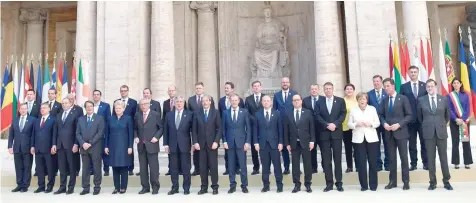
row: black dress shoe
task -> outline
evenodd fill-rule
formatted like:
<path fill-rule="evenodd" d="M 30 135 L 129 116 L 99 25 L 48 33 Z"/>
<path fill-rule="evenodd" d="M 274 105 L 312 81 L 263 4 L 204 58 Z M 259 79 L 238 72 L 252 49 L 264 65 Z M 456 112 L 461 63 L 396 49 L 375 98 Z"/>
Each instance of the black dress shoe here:
<path fill-rule="evenodd" d="M 81 195 L 85 195 L 90 193 L 90 191 L 88 190 L 84 190 L 79 194 Z"/>
<path fill-rule="evenodd" d="M 199 171 L 195 171 L 190 175 L 195 176 L 196 176 L 200 174 Z"/>
<path fill-rule="evenodd" d="M 242 193 L 246 193 L 245 194 L 250 192 L 248 191 L 247 187 L 242 187 Z"/>
<path fill-rule="evenodd" d="M 189 190 L 185 190 L 184 193 L 184 195 L 189 195 L 190 193 L 190 191 Z"/>
<path fill-rule="evenodd" d="M 295 186 L 292 191 L 292 193 L 296 193 L 300 191 L 301 190 L 300 186 Z"/>
<path fill-rule="evenodd" d="M 167 194 L 169 195 L 173 195 L 179 193 L 178 189 L 174 189 L 170 190 Z"/>
<path fill-rule="evenodd" d="M 252 175 L 256 175 L 260 173 L 259 170 L 253 170 L 251 174 Z"/>
<path fill-rule="evenodd" d="M 129 171 L 128 174 L 130 176 L 134 175 L 133 171 Z"/>
<path fill-rule="evenodd" d="M 311 193 L 312 193 L 312 190 L 310 186 L 306 186 L 306 192 Z"/>
<path fill-rule="evenodd" d="M 201 189 L 198 193 L 198 195 L 202 195 L 207 193 L 209 192 L 205 189 Z"/>
<path fill-rule="evenodd" d="M 66 189 L 65 188 L 62 188 L 58 189 L 56 192 L 52 193 L 56 195 L 59 194 L 66 193 Z"/>
<path fill-rule="evenodd" d="M 409 190 L 410 188 L 409 183 L 404 183 L 404 185 L 402 189 L 405 190 Z"/>
<path fill-rule="evenodd" d="M 43 192 L 46 190 L 43 188 L 39 188 L 35 190 L 34 193 L 38 193 Z"/>
<path fill-rule="evenodd" d="M 465 169 L 470 169 L 470 166 L 469 165 L 465 165 Z"/>
<path fill-rule="evenodd" d="M 140 176 L 140 173 L 137 173 L 134 175 L 139 176 Z"/>
<path fill-rule="evenodd" d="M 333 190 L 333 186 L 331 185 L 327 186 L 326 187 L 323 191 L 324 192 L 328 192 L 332 190 Z"/>
<path fill-rule="evenodd" d="M 337 191 L 341 192 L 345 191 L 344 190 L 342 186 L 337 186 Z"/>
<path fill-rule="evenodd" d="M 376 188 L 372 188 L 369 190 L 373 191 L 377 191 L 377 189 Z"/>
<path fill-rule="evenodd" d="M 159 190 L 160 189 L 153 189 L 151 194 L 153 195 L 157 195 Z"/>
<path fill-rule="evenodd" d="M 436 188 L 436 184 L 432 183 L 431 182 L 428 188 L 428 190 L 435 190 Z"/>
<path fill-rule="evenodd" d="M 269 186 L 264 186 L 261 191 L 263 193 L 270 191 L 270 190 Z"/>
<path fill-rule="evenodd" d="M 67 195 L 75 193 L 74 192 L 74 188 L 69 188 L 66 193 Z"/>
<path fill-rule="evenodd" d="M 53 190 L 53 188 L 47 188 L 45 191 L 45 193 L 51 193 Z"/>
<path fill-rule="evenodd" d="M 429 166 L 424 165 L 423 168 L 425 170 L 429 170 L 428 167 Z"/>
<path fill-rule="evenodd" d="M 236 192 L 236 187 L 232 187 L 228 190 L 228 194 L 232 194 L 232 193 Z"/>
<path fill-rule="evenodd" d="M 218 193 L 218 189 L 214 189 L 212 193 L 213 195 L 217 195 Z"/>
<path fill-rule="evenodd" d="M 282 187 L 278 187 L 277 189 L 277 193 L 282 193 L 283 192 L 283 188 Z"/>
<path fill-rule="evenodd" d="M 104 172 L 104 176 L 109 176 L 110 175 L 109 172 Z"/>
<path fill-rule="evenodd" d="M 367 188 L 363 188 L 362 186 L 361 191 L 364 192 L 362 191 L 367 191 L 369 189 Z"/>
<path fill-rule="evenodd" d="M 120 191 L 117 189 L 116 189 L 112 192 L 112 194 L 116 194 Z"/>
<path fill-rule="evenodd" d="M 455 169 L 459 169 L 460 168 L 459 165 L 455 165 L 454 167 Z"/>
<path fill-rule="evenodd" d="M 150 189 L 144 189 L 144 187 L 141 191 L 140 190 L 138 194 L 143 194 L 151 192 L 150 191 Z"/>
<path fill-rule="evenodd" d="M 416 170 L 417 168 L 417 166 L 411 166 L 409 170 L 412 171 Z"/>
<path fill-rule="evenodd" d="M 22 188 L 18 186 L 11 191 L 12 192 L 17 192 L 21 191 Z"/>
<path fill-rule="evenodd" d="M 289 169 L 285 169 L 283 173 L 285 175 L 291 174 L 290 173 Z"/>
<path fill-rule="evenodd" d="M 100 193 L 100 189 L 96 189 L 93 191 L 93 195 L 98 195 Z"/>
<path fill-rule="evenodd" d="M 229 173 L 227 169 L 223 174 L 224 175 L 229 175 Z"/>
<path fill-rule="evenodd" d="M 94 172 L 92 171 L 91 170 L 89 174 L 91 175 L 94 175 Z"/>
<path fill-rule="evenodd" d="M 318 170 L 317 169 L 313 169 L 312 172 L 314 174 L 318 173 Z"/>
<path fill-rule="evenodd" d="M 164 175 L 167 176 L 171 175 L 170 174 L 170 172 L 168 172 Z"/>
<path fill-rule="evenodd" d="M 126 189 L 122 189 L 118 192 L 121 194 L 122 194 L 126 193 Z"/>
<path fill-rule="evenodd" d="M 391 170 L 387 167 L 385 167 L 385 171 L 389 171 Z"/>
<path fill-rule="evenodd" d="M 351 168 L 347 168 L 345 172 L 346 173 L 354 172 L 353 171 L 353 169 Z"/>
<path fill-rule="evenodd" d="M 445 183 L 444 184 L 444 188 L 447 190 L 453 190 L 453 188 L 449 182 Z"/>
<path fill-rule="evenodd" d="M 28 189 L 26 188 L 21 188 L 20 192 L 23 193 L 28 191 Z"/>
<path fill-rule="evenodd" d="M 397 186 L 397 184 L 393 182 L 390 182 L 386 187 L 385 185 L 385 189 L 390 189 L 398 187 Z"/>

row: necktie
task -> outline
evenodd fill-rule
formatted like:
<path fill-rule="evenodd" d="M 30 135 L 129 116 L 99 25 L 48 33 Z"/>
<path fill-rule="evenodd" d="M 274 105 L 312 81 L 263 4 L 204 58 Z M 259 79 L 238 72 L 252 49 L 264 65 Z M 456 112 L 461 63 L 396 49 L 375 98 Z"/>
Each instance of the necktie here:
<path fill-rule="evenodd" d="M 269 113 L 270 112 L 266 111 L 266 116 L 265 116 L 268 123 L 270 120 Z"/>
<path fill-rule="evenodd" d="M 51 102 L 50 100 L 49 105 L 51 110 L 53 107 L 52 103 L 53 104 L 52 100 Z"/>
<path fill-rule="evenodd" d="M 67 112 L 65 111 L 63 114 L 62 119 L 63 124 L 67 116 Z"/>
<path fill-rule="evenodd" d="M 380 105 L 381 98 L 380 91 L 378 90 L 376 90 L 377 101 Z"/>
<path fill-rule="evenodd" d="M 170 102 L 170 110 L 171 112 L 174 106 L 174 100 L 171 99 Z"/>
<path fill-rule="evenodd" d="M 317 100 L 315 96 L 314 98 L 313 101 L 314 99 L 313 104 L 313 110 L 315 110 L 315 108 L 317 105 Z"/>
<path fill-rule="evenodd" d="M 229 97 L 226 97 L 225 101 L 226 99 L 226 108 L 229 109 L 230 107 L 230 102 Z"/>
<path fill-rule="evenodd" d="M 436 110 L 436 106 L 435 97 L 430 97 L 432 98 L 431 105 L 431 111 L 434 113 Z"/>
<path fill-rule="evenodd" d="M 31 102 L 28 102 L 28 114 L 30 114 L 32 109 L 32 105 Z"/>
<path fill-rule="evenodd" d="M 126 99 L 122 99 L 123 102 L 126 103 Z"/>
<path fill-rule="evenodd" d="M 332 99 L 327 99 L 327 108 L 330 115 L 332 108 Z"/>
<path fill-rule="evenodd" d="M 205 110 L 204 116 L 204 120 L 207 121 L 208 117 L 208 110 Z"/>
<path fill-rule="evenodd" d="M 416 99 L 418 97 L 417 88 L 417 83 L 413 83 L 413 95 Z"/>
<path fill-rule="evenodd" d="M 22 116 L 20 122 L 20 131 L 22 131 L 24 127 L 24 116 Z"/>
<path fill-rule="evenodd" d="M 199 95 L 197 95 L 197 103 L 200 107 L 201 103 L 201 96 Z"/>
<path fill-rule="evenodd" d="M 43 117 L 41 122 L 40 127 L 43 128 L 45 120 L 45 117 Z"/>
<path fill-rule="evenodd" d="M 295 117 L 295 121 L 298 122 L 299 122 L 300 119 L 299 114 L 299 110 L 296 110 Z"/>
<path fill-rule="evenodd" d="M 256 96 L 256 101 L 255 99 L 256 104 L 260 105 L 259 104 L 259 96 Z"/>
<path fill-rule="evenodd" d="M 145 123 L 147 119 L 147 113 L 144 113 L 143 116 L 143 122 Z"/>
<path fill-rule="evenodd" d="M 284 92 L 284 102 L 288 101 L 287 100 L 287 96 L 288 98 L 287 92 Z"/>
<path fill-rule="evenodd" d="M 91 122 L 91 117 L 88 116 L 87 122 L 88 128 L 90 128 Z"/>
<path fill-rule="evenodd" d="M 236 110 L 233 110 L 233 122 L 236 122 L 237 119 Z"/>
<path fill-rule="evenodd" d="M 393 108 L 393 96 L 390 96 L 389 98 L 390 102 L 389 107 L 389 112 L 392 112 Z"/>
<path fill-rule="evenodd" d="M 179 127 L 181 118 L 180 113 L 181 112 L 177 112 L 175 123 L 176 127 L 177 130 Z"/>

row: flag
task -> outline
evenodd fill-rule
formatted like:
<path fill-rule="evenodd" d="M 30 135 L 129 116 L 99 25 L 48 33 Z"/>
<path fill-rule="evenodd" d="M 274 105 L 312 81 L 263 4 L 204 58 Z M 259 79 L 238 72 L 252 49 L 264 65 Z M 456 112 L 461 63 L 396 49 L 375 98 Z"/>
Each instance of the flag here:
<path fill-rule="evenodd" d="M 392 42 L 390 39 L 389 48 L 389 67 L 390 77 L 393 78 L 394 76 L 394 62 L 393 55 Z"/>
<path fill-rule="evenodd" d="M 82 93 L 84 100 L 85 101 L 89 100 L 90 95 L 89 78 L 89 71 L 90 63 L 88 60 L 85 64 L 83 71 L 83 82 L 84 80 L 83 86 Z"/>
<path fill-rule="evenodd" d="M 29 80 L 31 85 L 31 89 L 34 89 L 35 82 L 34 81 L 34 67 L 32 62 L 31 60 L 30 68 L 30 72 L 29 76 L 30 76 Z M 37 91 L 36 94 L 38 94 Z"/>
<path fill-rule="evenodd" d="M 15 119 L 18 108 L 17 109 L 17 104 L 19 100 L 19 95 L 20 91 L 19 89 L 18 72 L 18 64 L 19 63 L 15 62 L 15 68 L 13 76 L 12 74 L 9 76 L 13 77 L 13 86 L 14 90 L 13 101 L 13 119 Z M 12 72 L 11 70 L 10 72 Z"/>
<path fill-rule="evenodd" d="M 474 113 L 476 110 L 476 66 L 473 48 L 471 35 L 469 35 L 469 74 L 470 84 L 472 92 L 472 102 L 474 116 L 476 113 Z"/>
<path fill-rule="evenodd" d="M 82 95 L 84 83 L 83 74 L 83 61 L 81 58 L 79 62 L 78 75 L 77 84 L 77 88 L 76 90 L 77 94 L 76 98 L 77 104 L 82 105 L 80 104 L 84 103 L 84 99 Z"/>
<path fill-rule="evenodd" d="M 423 41 L 424 40 L 420 39 L 420 57 L 419 55 L 420 61 L 420 75 L 419 73 L 421 82 L 422 81 L 426 81 L 428 78 L 428 74 L 426 62 L 424 50 Z"/>
<path fill-rule="evenodd" d="M 37 79 L 38 77 L 36 88 L 36 102 L 38 103 L 42 103 L 42 87 L 43 89 L 42 80 L 41 65 L 39 62 L 38 64 Z"/>
<path fill-rule="evenodd" d="M 13 118 L 14 114 L 16 114 L 16 111 L 14 111 L 14 101 L 17 99 L 14 99 L 14 93 L 13 91 L 14 87 L 12 75 L 8 73 L 8 64 L 6 67 L 2 85 L 1 112 L 1 116 L 2 120 L 0 130 L 1 128 L 1 132 L 3 132 L 8 129 L 11 125 Z"/>
<path fill-rule="evenodd" d="M 68 85 L 67 76 L 68 78 L 67 69 L 67 63 L 65 60 L 63 64 L 62 78 L 61 83 L 62 81 L 62 91 L 61 96 L 62 94 L 61 100 L 67 97 L 68 93 L 69 93 L 68 90 Z"/>
<path fill-rule="evenodd" d="M 19 84 L 19 95 L 18 100 L 20 104 L 24 102 L 25 100 L 26 93 L 25 86 L 25 78 L 24 73 L 25 73 L 24 69 L 24 65 L 22 61 L 20 68 L 20 76 L 19 81 L 20 79 L 18 86 Z"/>
<path fill-rule="evenodd" d="M 402 77 L 401 73 L 401 69 L 399 63 L 398 49 L 398 45 L 395 43 L 394 42 L 393 51 L 393 55 L 389 58 L 392 59 L 393 57 L 393 74 L 395 83 L 395 87 L 398 94 L 400 91 L 400 85 L 401 87 L 403 77 Z M 392 46 L 392 43 L 389 45 Z"/>
<path fill-rule="evenodd" d="M 51 80 L 52 86 L 49 88 L 53 88 L 58 89 L 56 88 L 57 86 L 57 79 L 56 64 L 56 58 L 53 63 L 54 66 L 53 67 L 51 78 Z M 60 94 L 61 93 L 57 92 L 57 98 L 59 93 Z"/>
<path fill-rule="evenodd" d="M 445 61 L 445 65 L 447 78 L 449 86 L 449 92 L 447 93 L 450 93 L 453 89 L 451 84 L 454 79 L 456 76 L 452 63 L 452 61 L 450 49 L 449 45 L 448 40 L 446 40 L 445 45 L 445 58 L 444 56 Z"/>
<path fill-rule="evenodd" d="M 408 70 L 411 65 L 410 66 L 411 62 L 410 59 L 408 45 L 408 43 L 405 39 L 404 49 L 405 65 L 406 69 L 405 70 L 405 74 L 403 75 L 406 81 L 409 81 L 410 79 L 408 75 Z"/>
<path fill-rule="evenodd" d="M 49 100 L 48 97 L 48 90 L 53 87 L 53 84 L 51 83 L 50 76 L 48 60 L 46 58 L 45 63 L 45 70 L 43 76 L 42 96 L 42 102 L 45 102 Z M 54 71 L 53 72 L 54 74 Z M 40 78 L 39 79 L 40 81 Z"/>
<path fill-rule="evenodd" d="M 443 96 L 445 96 L 449 94 L 451 89 L 449 84 L 451 84 L 448 79 L 447 71 L 445 62 L 446 60 L 445 59 L 442 42 L 440 37 L 439 41 L 438 58 L 439 58 L 438 65 L 440 74 L 441 86 L 441 91 Z"/>
<path fill-rule="evenodd" d="M 462 40 L 460 37 L 459 50 L 460 72 L 461 77 L 461 81 L 465 91 L 468 94 L 469 98 L 469 103 L 472 104 L 471 88 L 469 78 L 468 67 L 467 69 L 466 55 L 463 44 Z M 472 116 L 473 112 L 473 107 L 474 106 L 470 105 L 470 116 Z"/>
<path fill-rule="evenodd" d="M 407 71 L 406 60 L 405 62 L 406 58 L 404 57 L 405 55 L 403 46 L 404 47 L 403 43 L 404 45 L 403 39 L 402 41 L 399 45 L 399 54 L 401 57 L 400 56 L 400 61 L 401 73 L 403 77 L 402 82 L 403 84 L 406 80 Z"/>
<path fill-rule="evenodd" d="M 427 39 L 427 55 L 428 67 L 427 65 L 428 78 L 431 79 L 435 80 L 435 74 L 433 68 L 434 70 L 433 59 L 431 46 L 430 42 L 431 43 L 429 39 Z"/>
<path fill-rule="evenodd" d="M 72 79 L 71 86 L 71 92 L 74 97 L 74 99 L 76 102 L 77 103 L 76 91 L 76 87 L 77 83 L 76 82 L 77 80 L 76 67 L 75 67 L 76 65 L 74 57 L 73 56 L 72 64 L 73 62 L 72 67 L 72 74 L 71 81 Z"/>
<path fill-rule="evenodd" d="M 63 70 L 63 62 L 60 58 L 58 69 L 58 72 L 56 76 L 56 81 L 54 83 L 56 84 L 57 96 L 56 100 L 59 102 L 61 102 L 62 98 L 62 88 Z"/>
<path fill-rule="evenodd" d="M 8 64 L 6 64 L 3 80 L 2 80 L 3 82 L 1 88 L 0 106 L 0 110 L 1 109 L 1 105 L 2 106 L 5 95 L 5 93 L 6 89 L 5 89 L 8 83 L 9 74 L 8 69 Z"/>
<path fill-rule="evenodd" d="M 25 87 L 24 85 L 25 91 L 25 98 L 26 96 L 26 92 L 30 89 L 32 89 L 32 83 L 30 81 L 30 71 L 28 65 L 28 63 L 26 63 L 25 70 L 24 69 L 25 73 L 24 72 L 25 76 Z"/>

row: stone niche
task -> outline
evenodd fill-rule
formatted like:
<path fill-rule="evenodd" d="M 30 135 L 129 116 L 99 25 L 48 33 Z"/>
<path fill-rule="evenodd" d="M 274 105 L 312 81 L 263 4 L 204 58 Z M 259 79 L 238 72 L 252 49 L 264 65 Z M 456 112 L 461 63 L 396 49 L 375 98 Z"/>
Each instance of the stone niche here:
<path fill-rule="evenodd" d="M 224 95 L 222 86 L 227 81 L 231 81 L 235 83 L 235 91 L 243 96 L 249 95 L 250 87 L 250 80 L 252 76 L 250 65 L 253 59 L 253 53 L 255 48 L 257 28 L 264 20 L 263 10 L 266 4 L 262 1 L 257 2 L 220 2 L 217 10 L 218 14 L 218 26 L 220 81 L 220 95 Z M 287 37 L 287 49 L 289 56 L 289 65 L 291 81 L 291 88 L 300 92 L 307 92 L 310 84 L 316 82 L 315 59 L 314 25 L 313 2 L 278 2 L 272 1 L 270 5 L 272 9 L 272 18 L 278 18 L 288 28 Z M 263 86 L 276 88 L 280 89 L 280 82 L 277 84 L 263 84 Z"/>

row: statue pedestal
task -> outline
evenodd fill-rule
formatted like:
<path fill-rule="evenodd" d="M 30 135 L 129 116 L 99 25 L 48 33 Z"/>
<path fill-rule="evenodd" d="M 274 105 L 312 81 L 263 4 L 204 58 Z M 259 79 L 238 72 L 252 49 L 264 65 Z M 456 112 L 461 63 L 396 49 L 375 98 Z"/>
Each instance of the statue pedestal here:
<path fill-rule="evenodd" d="M 274 95 L 274 94 L 279 91 L 281 90 L 281 78 L 252 78 L 249 83 L 249 87 L 251 87 L 251 84 L 255 81 L 260 81 L 262 85 L 262 93 L 271 96 L 272 99 Z M 244 97 L 246 97 L 252 94 L 252 89 L 250 88 L 244 93 Z"/>

